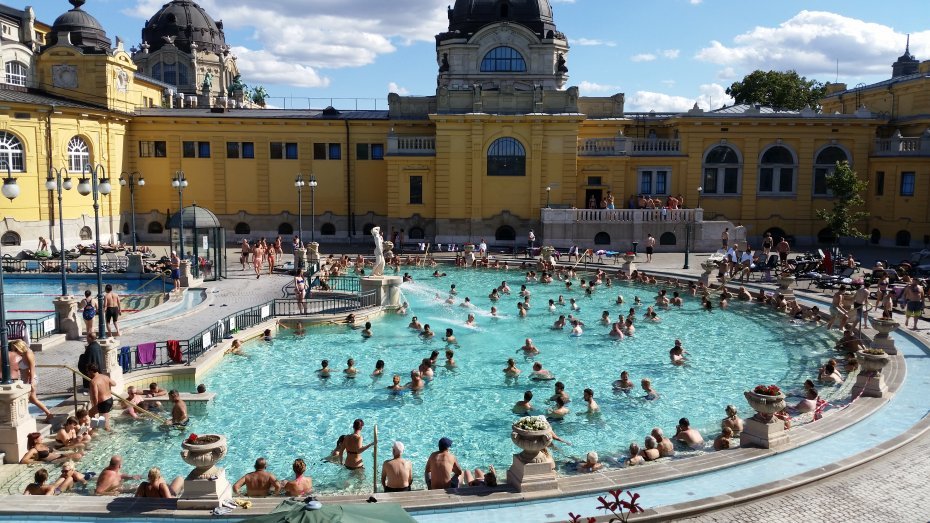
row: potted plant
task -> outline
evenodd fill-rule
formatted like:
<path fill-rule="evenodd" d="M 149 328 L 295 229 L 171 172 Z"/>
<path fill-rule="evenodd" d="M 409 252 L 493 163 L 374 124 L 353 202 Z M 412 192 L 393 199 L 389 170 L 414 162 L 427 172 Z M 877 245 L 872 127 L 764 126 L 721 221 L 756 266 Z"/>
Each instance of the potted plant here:
<path fill-rule="evenodd" d="M 625 262 L 630 263 L 634 261 L 636 257 L 636 254 L 632 251 L 628 251 L 624 253 L 623 258 Z"/>
<path fill-rule="evenodd" d="M 541 457 L 541 451 L 549 446 L 552 440 L 552 431 L 549 423 L 544 416 L 529 416 L 521 418 L 512 425 L 511 441 L 522 450 L 520 458 L 524 463 L 541 462 L 547 459 L 545 456 Z"/>
<path fill-rule="evenodd" d="M 871 326 L 881 335 L 885 335 L 882 337 L 886 337 L 900 326 L 900 324 L 892 319 L 876 318 L 870 318 Z"/>
<path fill-rule="evenodd" d="M 751 391 L 745 391 L 744 396 L 747 400 L 751 408 L 757 412 L 756 417 L 762 421 L 766 422 L 770 422 L 774 414 L 778 413 L 786 408 L 785 395 L 777 385 L 758 385 Z"/>
<path fill-rule="evenodd" d="M 780 271 L 778 277 L 777 283 L 779 288 L 783 290 L 787 290 L 796 280 L 795 276 L 789 271 Z"/>
<path fill-rule="evenodd" d="M 188 477 L 192 479 L 208 479 L 217 473 L 215 466 L 226 454 L 228 447 L 226 438 L 221 435 L 203 435 L 191 434 L 182 444 L 181 456 L 184 461 L 195 468 Z"/>
<path fill-rule="evenodd" d="M 864 372 L 880 373 L 890 360 L 885 350 L 878 348 L 867 348 L 857 353 L 856 357 L 860 364 L 860 368 Z"/>
<path fill-rule="evenodd" d="M 475 249 L 475 244 L 471 243 L 472 242 L 468 242 L 463 245 L 463 251 L 467 253 L 472 253 Z"/>

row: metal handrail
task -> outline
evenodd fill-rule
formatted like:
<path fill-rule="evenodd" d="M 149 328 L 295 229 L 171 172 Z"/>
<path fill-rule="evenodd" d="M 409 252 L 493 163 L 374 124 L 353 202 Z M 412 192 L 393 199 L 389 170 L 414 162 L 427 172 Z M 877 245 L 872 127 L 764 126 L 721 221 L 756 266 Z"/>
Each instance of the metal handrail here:
<path fill-rule="evenodd" d="M 78 396 L 77 377 L 78 371 L 69 366 L 65 365 L 58 365 L 36 364 L 35 367 L 38 368 L 60 368 L 72 371 L 72 395 L 74 403 L 74 415 L 77 416 L 78 406 Z"/>

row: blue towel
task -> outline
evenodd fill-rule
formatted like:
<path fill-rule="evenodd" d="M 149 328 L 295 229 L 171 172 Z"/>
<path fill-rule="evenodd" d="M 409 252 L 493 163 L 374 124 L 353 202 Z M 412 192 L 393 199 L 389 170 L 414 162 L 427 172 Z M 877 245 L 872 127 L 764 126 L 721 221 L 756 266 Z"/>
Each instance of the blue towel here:
<path fill-rule="evenodd" d="M 132 363 L 131 352 L 131 346 L 125 346 L 121 348 L 117 358 L 118 362 L 121 366 L 124 373 L 130 372 Z"/>

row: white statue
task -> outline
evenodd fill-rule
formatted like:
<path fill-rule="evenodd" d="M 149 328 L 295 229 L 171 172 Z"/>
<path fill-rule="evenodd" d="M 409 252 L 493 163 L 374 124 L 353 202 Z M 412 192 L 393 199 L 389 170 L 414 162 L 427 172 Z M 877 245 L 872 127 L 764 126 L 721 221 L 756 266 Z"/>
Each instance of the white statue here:
<path fill-rule="evenodd" d="M 383 240 L 381 236 L 380 227 L 372 227 L 371 233 L 373 237 L 375 245 L 374 256 L 375 254 L 375 261 L 372 273 L 373 276 L 383 276 L 385 261 L 383 253 Z"/>

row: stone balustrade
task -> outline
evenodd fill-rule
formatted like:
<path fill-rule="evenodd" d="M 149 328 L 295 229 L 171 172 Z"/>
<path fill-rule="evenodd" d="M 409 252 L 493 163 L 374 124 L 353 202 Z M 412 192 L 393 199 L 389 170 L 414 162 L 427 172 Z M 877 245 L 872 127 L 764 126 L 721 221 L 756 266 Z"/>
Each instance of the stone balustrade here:
<path fill-rule="evenodd" d="M 641 138 L 627 138 L 619 135 L 619 137 L 593 138 L 583 140 L 578 147 L 578 155 L 583 156 L 678 156 L 683 154 L 681 148 L 681 141 L 677 139 Z"/>
<path fill-rule="evenodd" d="M 703 221 L 703 209 L 541 209 L 542 224 L 565 224 L 582 222 L 587 223 L 639 223 L 662 222 L 699 223 Z"/>
<path fill-rule="evenodd" d="M 390 135 L 388 138 L 387 154 L 391 155 L 424 156 L 431 156 L 436 154 L 436 139 L 432 136 L 402 136 Z"/>
<path fill-rule="evenodd" d="M 930 156 L 930 128 L 928 131 L 917 137 L 906 137 L 897 132 L 893 137 L 885 139 L 876 139 L 874 143 L 873 156 Z"/>

